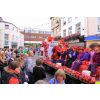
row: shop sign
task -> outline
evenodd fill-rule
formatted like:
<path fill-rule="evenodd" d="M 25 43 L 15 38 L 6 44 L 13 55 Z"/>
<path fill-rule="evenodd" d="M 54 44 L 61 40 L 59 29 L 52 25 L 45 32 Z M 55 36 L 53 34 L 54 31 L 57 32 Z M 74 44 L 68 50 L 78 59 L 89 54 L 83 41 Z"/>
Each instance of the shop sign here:
<path fill-rule="evenodd" d="M 79 39 L 75 40 L 72 40 L 68 42 L 70 43 L 78 43 L 79 41 Z"/>

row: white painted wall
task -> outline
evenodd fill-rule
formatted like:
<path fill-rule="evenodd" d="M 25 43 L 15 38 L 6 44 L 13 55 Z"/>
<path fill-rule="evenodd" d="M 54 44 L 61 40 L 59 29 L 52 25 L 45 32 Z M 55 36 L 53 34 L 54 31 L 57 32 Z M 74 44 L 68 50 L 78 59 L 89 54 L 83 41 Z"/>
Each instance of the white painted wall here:
<path fill-rule="evenodd" d="M 5 46 L 4 41 L 5 41 L 4 36 L 4 34 L 9 34 L 9 40 L 8 38 L 9 43 L 8 47 L 9 46 L 10 49 L 11 47 L 11 43 L 14 42 L 18 44 L 18 46 L 25 44 L 24 43 L 24 38 L 22 37 L 25 37 L 19 34 L 22 34 L 18 31 L 20 31 L 17 27 L 12 24 L 3 22 L 0 22 L 0 48 L 3 48 Z M 9 25 L 9 29 L 5 29 L 5 25 Z M 21 45 L 20 43 L 21 40 Z M 20 38 L 21 38 L 21 39 L 20 40 Z"/>
<path fill-rule="evenodd" d="M 91 35 L 100 34 L 100 32 L 98 32 L 97 24 L 98 25 L 99 24 L 100 26 L 100 19 L 98 22 L 98 17 L 76 17 L 78 18 L 72 17 L 72 22 L 68 23 L 68 17 L 66 17 L 66 24 L 67 25 L 63 26 L 63 19 L 61 22 L 61 36 L 63 36 L 63 30 L 66 29 L 66 36 L 70 35 L 68 33 L 68 29 L 71 25 L 72 27 L 72 34 L 75 34 L 75 28 L 76 24 L 80 22 L 81 24 L 81 35 L 84 35 L 86 37 Z"/>

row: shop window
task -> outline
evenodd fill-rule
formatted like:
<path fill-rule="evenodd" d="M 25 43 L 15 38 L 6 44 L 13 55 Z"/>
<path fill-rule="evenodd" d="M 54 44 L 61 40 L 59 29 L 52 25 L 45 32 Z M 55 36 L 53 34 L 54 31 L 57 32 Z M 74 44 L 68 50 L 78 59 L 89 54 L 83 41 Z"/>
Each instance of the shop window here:
<path fill-rule="evenodd" d="M 5 25 L 5 29 L 9 29 L 9 25 Z"/>
<path fill-rule="evenodd" d="M 68 23 L 72 22 L 72 17 L 68 17 Z"/>
<path fill-rule="evenodd" d="M 5 40 L 4 43 L 4 45 L 9 45 L 9 41 Z"/>
<path fill-rule="evenodd" d="M 4 37 L 5 40 L 9 40 L 9 34 L 5 34 Z"/>

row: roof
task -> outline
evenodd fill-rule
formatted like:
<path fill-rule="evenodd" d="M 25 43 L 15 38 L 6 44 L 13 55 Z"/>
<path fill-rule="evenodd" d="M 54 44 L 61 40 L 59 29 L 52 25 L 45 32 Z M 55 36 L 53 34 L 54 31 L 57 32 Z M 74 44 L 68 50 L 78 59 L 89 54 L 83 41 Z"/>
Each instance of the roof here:
<path fill-rule="evenodd" d="M 12 25 L 19 29 L 21 28 L 19 28 L 15 25 L 12 23 L 6 21 L 5 22 L 1 16 L 0 18 L 0 22 L 7 23 Z"/>

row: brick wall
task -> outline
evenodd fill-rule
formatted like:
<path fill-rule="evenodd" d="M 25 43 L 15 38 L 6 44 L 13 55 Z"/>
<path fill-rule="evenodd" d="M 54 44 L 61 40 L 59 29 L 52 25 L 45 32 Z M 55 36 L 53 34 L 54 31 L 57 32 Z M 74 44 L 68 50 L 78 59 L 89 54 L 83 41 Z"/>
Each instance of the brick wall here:
<path fill-rule="evenodd" d="M 24 36 L 24 41 L 41 41 L 45 40 L 49 35 L 50 37 L 50 34 L 46 34 L 34 33 L 29 33 L 21 32 Z"/>

